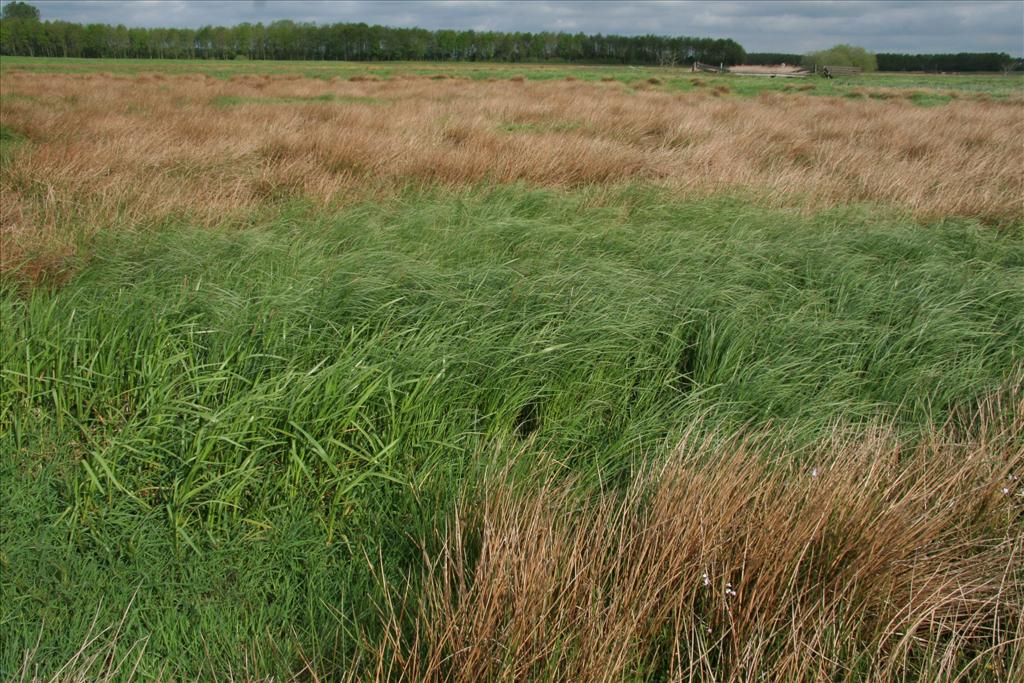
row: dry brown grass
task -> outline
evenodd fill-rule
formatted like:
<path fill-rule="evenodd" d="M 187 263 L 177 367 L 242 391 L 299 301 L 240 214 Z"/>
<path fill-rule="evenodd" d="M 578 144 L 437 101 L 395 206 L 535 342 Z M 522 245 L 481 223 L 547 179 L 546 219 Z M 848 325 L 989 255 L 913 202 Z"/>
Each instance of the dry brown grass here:
<path fill-rule="evenodd" d="M 112 225 L 138 225 L 181 213 L 208 225 L 273 199 L 301 196 L 329 204 L 413 183 L 453 185 L 521 182 L 562 188 L 641 181 L 656 184 L 688 197 L 727 191 L 748 194 L 768 204 L 813 208 L 866 200 L 896 206 L 922 217 L 972 216 L 995 222 L 1019 221 L 1024 213 L 1024 130 L 1021 103 L 958 101 L 942 107 L 920 108 L 902 100 L 866 101 L 769 95 L 748 99 L 718 96 L 723 92 L 676 93 L 573 82 L 475 82 L 464 79 L 322 80 L 288 76 L 241 76 L 222 81 L 204 76 L 41 75 L 10 71 L 1 84 L 0 122 L 30 140 L 12 150 L 2 167 L 0 220 L 6 264 L 42 246 L 50 259 L 72 248 L 74 231 L 98 231 Z M 223 97 L 242 98 L 243 104 L 216 106 Z M 337 101 L 299 100 L 326 95 Z"/>
<path fill-rule="evenodd" d="M 838 438 L 806 453 L 780 453 L 747 440 L 714 445 L 709 440 L 685 442 L 659 469 L 638 476 L 625 495 L 580 492 L 578 485 L 553 480 L 523 489 L 504 475 L 481 496 L 470 497 L 421 577 L 426 597 L 416 605 L 388 605 L 384 611 L 391 624 L 370 667 L 376 680 L 646 680 L 645 672 L 667 669 L 676 681 L 766 681 L 1022 680 L 1024 666 L 1024 488 L 1011 477 L 1023 466 L 1024 411 L 1018 402 L 1017 416 L 981 436 L 962 438 L 948 431 L 907 453 L 885 429 L 853 440 Z"/>

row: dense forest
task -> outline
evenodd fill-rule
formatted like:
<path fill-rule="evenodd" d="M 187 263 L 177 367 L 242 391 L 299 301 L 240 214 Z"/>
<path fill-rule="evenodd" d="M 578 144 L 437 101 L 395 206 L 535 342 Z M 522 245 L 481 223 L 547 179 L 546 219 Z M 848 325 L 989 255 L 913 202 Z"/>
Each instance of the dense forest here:
<path fill-rule="evenodd" d="M 555 61 L 620 64 L 679 64 L 696 60 L 709 63 L 742 64 L 746 53 L 734 40 L 686 37 L 594 35 L 545 32 L 533 33 L 394 28 L 356 23 L 314 24 L 280 20 L 266 25 L 245 23 L 230 27 L 208 26 L 197 29 L 177 28 L 132 28 L 99 24 L 85 25 L 61 21 L 39 21 L 38 14 L 10 17 L 5 18 L 0 27 L 0 54 L 32 56 L 220 59 L 337 60 L 374 61 L 401 60 L 527 62 Z"/>

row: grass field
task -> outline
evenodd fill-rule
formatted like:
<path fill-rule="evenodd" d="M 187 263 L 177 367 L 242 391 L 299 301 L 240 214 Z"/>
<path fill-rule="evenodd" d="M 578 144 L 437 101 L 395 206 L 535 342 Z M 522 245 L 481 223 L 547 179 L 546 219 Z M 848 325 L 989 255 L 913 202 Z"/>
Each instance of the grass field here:
<path fill-rule="evenodd" d="M 852 681 L 1015 680 L 1024 674 L 1024 197 L 1024 106 L 1018 78 L 874 75 L 849 83 L 748 78 L 706 78 L 660 69 L 549 66 L 2 60 L 0 86 L 0 216 L 4 252 L 0 306 L 0 675 L 11 680 L 311 680 Z"/>
<path fill-rule="evenodd" d="M 661 78 L 671 89 L 688 90 L 694 75 L 689 68 L 552 64 L 529 64 L 382 62 L 258 61 L 91 59 L 4 57 L 0 72 L 23 71 L 33 73 L 104 73 L 135 76 L 143 74 L 186 75 L 201 74 L 220 79 L 236 76 L 300 76 L 306 78 L 325 79 L 373 76 L 383 79 L 443 75 L 479 80 L 522 77 L 529 80 L 563 80 L 567 77 L 593 82 L 608 78 L 627 84 L 653 77 Z M 699 74 L 704 80 L 716 84 L 728 84 L 733 91 L 742 94 L 755 94 L 765 91 L 786 90 L 787 86 L 814 83 L 815 89 L 804 94 L 842 95 L 860 88 L 926 89 L 951 93 L 981 93 L 997 99 L 1020 97 L 1024 86 L 1024 75 L 979 74 L 947 75 L 912 73 L 874 73 L 852 78 L 797 80 Z"/>

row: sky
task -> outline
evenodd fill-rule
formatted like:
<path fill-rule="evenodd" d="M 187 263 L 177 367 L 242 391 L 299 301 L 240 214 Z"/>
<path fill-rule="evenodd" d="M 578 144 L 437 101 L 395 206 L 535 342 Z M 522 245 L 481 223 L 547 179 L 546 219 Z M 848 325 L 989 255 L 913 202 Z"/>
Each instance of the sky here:
<path fill-rule="evenodd" d="M 119 23 L 131 26 L 196 27 L 209 24 L 224 25 L 285 19 L 322 23 L 361 22 L 391 26 L 534 32 L 544 30 L 629 35 L 648 34 L 734 38 L 749 52 L 802 53 L 842 43 L 856 44 L 876 52 L 940 53 L 959 52 L 1006 52 L 1018 57 L 1024 55 L 1024 0 L 975 0 L 773 1 L 653 0 L 649 1 L 533 0 L 141 0 L 27 0 L 40 9 L 43 18 L 88 23 Z"/>

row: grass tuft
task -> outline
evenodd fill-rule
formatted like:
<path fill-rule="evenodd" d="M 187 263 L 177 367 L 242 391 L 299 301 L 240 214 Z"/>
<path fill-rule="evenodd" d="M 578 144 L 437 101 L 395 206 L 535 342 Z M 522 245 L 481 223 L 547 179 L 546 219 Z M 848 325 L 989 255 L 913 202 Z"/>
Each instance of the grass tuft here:
<path fill-rule="evenodd" d="M 672 453 L 638 474 L 624 491 L 599 490 L 564 477 L 530 476 L 528 486 L 509 470 L 464 497 L 452 522 L 440 531 L 439 548 L 409 585 L 417 585 L 416 604 L 390 603 L 384 610 L 389 625 L 367 670 L 394 670 L 403 681 L 562 680 L 591 681 L 657 679 L 707 681 L 802 680 L 827 681 L 952 680 L 1016 680 L 1024 671 L 1019 645 L 1024 635 L 1024 572 L 1021 567 L 1024 489 L 1014 475 L 1024 464 L 1024 402 L 1017 390 L 1009 395 L 1017 411 L 992 417 L 987 406 L 976 418 L 976 434 L 941 432 L 908 453 L 884 428 L 853 440 L 831 439 L 798 454 L 759 444 L 751 436 L 719 442 L 703 437 L 685 439 Z"/>

